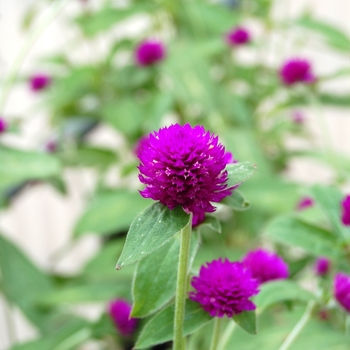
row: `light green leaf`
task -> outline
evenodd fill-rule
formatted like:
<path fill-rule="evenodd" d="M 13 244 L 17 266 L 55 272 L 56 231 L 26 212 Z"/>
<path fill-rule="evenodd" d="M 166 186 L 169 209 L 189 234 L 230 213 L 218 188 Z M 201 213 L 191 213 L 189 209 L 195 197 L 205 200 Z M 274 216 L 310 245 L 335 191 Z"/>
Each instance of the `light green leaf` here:
<path fill-rule="evenodd" d="M 221 224 L 219 220 L 215 217 L 210 215 L 206 215 L 205 218 L 205 220 L 197 227 L 200 229 L 204 227 L 208 227 L 214 231 L 220 233 L 222 232 Z"/>
<path fill-rule="evenodd" d="M 240 327 L 248 333 L 252 334 L 256 334 L 257 333 L 256 322 L 256 316 L 255 311 L 246 311 L 232 317 L 233 321 L 237 323 Z"/>
<path fill-rule="evenodd" d="M 279 242 L 296 246 L 303 248 L 309 253 L 316 257 L 321 256 L 325 256 L 331 258 L 338 258 L 341 254 L 340 247 L 337 246 L 337 239 L 329 232 L 323 229 L 301 221 L 294 217 L 286 215 L 275 218 L 271 221 L 266 228 L 266 233 L 272 238 Z"/>
<path fill-rule="evenodd" d="M 153 201 L 142 198 L 139 193 L 126 190 L 117 190 L 99 194 L 93 200 L 79 220 L 74 230 L 76 236 L 80 236 L 87 233 L 94 233 L 102 235 L 109 234 L 124 230 L 127 230 L 135 216 Z"/>
<path fill-rule="evenodd" d="M 179 206 L 172 210 L 158 202 L 153 204 L 140 213 L 131 224 L 122 253 L 117 263 L 117 269 L 140 260 L 159 248 L 184 227 L 190 223 L 190 215 L 186 214 L 180 206 Z"/>
<path fill-rule="evenodd" d="M 255 298 L 254 301 L 258 309 L 259 314 L 260 313 L 267 308 L 272 305 L 286 301 L 296 301 L 307 302 L 311 300 L 315 299 L 315 296 L 309 292 L 303 289 L 297 284 L 291 281 L 283 280 L 281 281 L 273 281 L 263 284 L 259 293 Z"/>
<path fill-rule="evenodd" d="M 139 262 L 137 270 L 135 272 L 135 277 L 133 285 L 133 296 L 134 302 L 132 312 L 132 317 L 145 317 L 155 312 L 163 306 L 175 295 L 176 289 L 177 272 L 180 244 L 180 235 L 177 235 L 163 246 Z M 190 260 L 189 269 L 190 269 L 199 245 L 197 234 L 192 233 L 191 239 Z"/>
<path fill-rule="evenodd" d="M 141 332 L 134 348 L 137 349 L 143 349 L 151 346 L 169 341 L 173 338 L 174 305 L 170 305 L 150 319 Z M 190 300 L 186 300 L 186 306 L 184 328 L 184 333 L 186 336 L 192 333 L 213 319 L 208 313 L 203 310 L 199 303 L 194 302 Z"/>
<path fill-rule="evenodd" d="M 230 187 L 231 187 L 242 183 L 247 180 L 253 175 L 256 170 L 256 165 L 254 165 L 248 162 L 239 162 L 241 163 L 229 164 L 225 167 L 227 169 L 229 178 L 227 183 L 229 188 Z"/>
<path fill-rule="evenodd" d="M 233 209 L 237 211 L 243 211 L 249 209 L 250 205 L 250 202 L 245 199 L 241 192 L 236 189 L 231 193 L 233 194 L 229 196 L 224 198 L 221 202 L 223 204 L 227 205 Z"/>

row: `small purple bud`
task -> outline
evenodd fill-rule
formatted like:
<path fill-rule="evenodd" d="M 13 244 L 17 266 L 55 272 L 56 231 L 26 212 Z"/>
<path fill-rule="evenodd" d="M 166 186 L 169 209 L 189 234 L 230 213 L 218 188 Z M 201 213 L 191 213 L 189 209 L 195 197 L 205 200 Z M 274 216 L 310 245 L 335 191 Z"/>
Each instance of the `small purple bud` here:
<path fill-rule="evenodd" d="M 306 196 L 302 198 L 301 198 L 296 207 L 296 210 L 301 211 L 313 206 L 314 204 L 314 200 L 310 197 Z"/>
<path fill-rule="evenodd" d="M 32 76 L 29 81 L 31 90 L 35 92 L 42 90 L 48 87 L 51 83 L 51 77 L 46 74 L 40 73 L 39 73 Z"/>
<path fill-rule="evenodd" d="M 244 45 L 244 44 L 248 43 L 251 39 L 249 32 L 246 29 L 242 27 L 236 27 L 226 34 L 226 41 L 229 45 L 234 46 Z"/>
<path fill-rule="evenodd" d="M 350 195 L 348 195 L 342 200 L 341 204 L 342 208 L 342 218 L 341 216 L 342 223 L 346 226 L 350 226 Z"/>
<path fill-rule="evenodd" d="M 330 260 L 325 257 L 319 257 L 316 261 L 314 267 L 315 273 L 320 276 L 324 276 L 324 275 L 328 274 L 331 265 Z"/>
<path fill-rule="evenodd" d="M 143 67 L 152 65 L 163 60 L 166 54 L 165 46 L 159 41 L 153 40 L 146 40 L 139 44 L 135 51 L 135 58 L 136 62 L 139 66 L 143 66 Z"/>
<path fill-rule="evenodd" d="M 58 147 L 57 142 L 56 142 L 52 140 L 46 143 L 45 148 L 48 153 L 52 153 L 56 152 Z"/>
<path fill-rule="evenodd" d="M 341 272 L 336 274 L 334 278 L 333 285 L 333 291 L 335 299 L 339 302 L 339 303 L 346 311 L 350 312 L 350 276 L 344 273 Z"/>
<path fill-rule="evenodd" d="M 4 118 L 0 117 L 0 134 L 5 132 L 7 130 L 8 126 L 8 125 Z"/>
<path fill-rule="evenodd" d="M 305 118 L 304 114 L 300 111 L 294 111 L 292 114 L 292 121 L 296 124 L 303 124 L 305 120 Z"/>

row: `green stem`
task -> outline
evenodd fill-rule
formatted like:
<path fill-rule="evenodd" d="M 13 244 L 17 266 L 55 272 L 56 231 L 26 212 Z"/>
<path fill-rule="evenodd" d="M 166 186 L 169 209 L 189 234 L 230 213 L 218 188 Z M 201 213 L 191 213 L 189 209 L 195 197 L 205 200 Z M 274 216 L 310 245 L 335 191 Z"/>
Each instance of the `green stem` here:
<path fill-rule="evenodd" d="M 290 333 L 285 340 L 279 349 L 280 350 L 287 350 L 293 343 L 309 320 L 316 302 L 312 301 L 307 305 L 307 307 L 304 313 L 298 322 Z"/>
<path fill-rule="evenodd" d="M 231 319 L 225 330 L 221 338 L 218 346 L 218 350 L 225 350 L 227 346 L 227 344 L 230 339 L 232 335 L 232 334 L 236 328 L 236 323 L 233 321 Z"/>
<path fill-rule="evenodd" d="M 185 341 L 183 328 L 184 322 L 185 310 L 185 306 L 187 290 L 187 280 L 189 259 L 190 245 L 191 236 L 192 220 L 192 216 L 187 226 L 182 229 L 181 233 L 181 240 L 179 258 L 176 290 L 175 303 L 174 333 L 173 350 L 185 350 Z"/>
<path fill-rule="evenodd" d="M 214 327 L 211 344 L 210 349 L 211 350 L 217 350 L 218 342 L 219 342 L 221 323 L 221 318 L 217 317 L 215 319 Z"/>

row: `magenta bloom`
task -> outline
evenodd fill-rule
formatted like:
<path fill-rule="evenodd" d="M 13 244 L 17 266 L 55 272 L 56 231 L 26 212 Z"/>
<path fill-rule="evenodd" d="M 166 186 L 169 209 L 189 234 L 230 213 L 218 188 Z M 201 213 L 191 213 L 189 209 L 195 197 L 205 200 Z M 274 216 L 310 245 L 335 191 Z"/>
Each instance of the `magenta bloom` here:
<path fill-rule="evenodd" d="M 247 43 L 251 40 L 249 32 L 244 28 L 242 27 L 236 27 L 226 34 L 226 40 L 228 44 L 232 46 L 236 46 L 243 45 Z"/>
<path fill-rule="evenodd" d="M 341 203 L 342 207 L 342 223 L 347 226 L 350 226 L 350 195 L 347 195 L 343 200 Z"/>
<path fill-rule="evenodd" d="M 227 185 L 228 174 L 226 170 L 225 149 L 219 142 L 217 137 L 209 133 L 201 126 L 192 127 L 188 124 L 182 126 L 175 124 L 150 134 L 148 139 L 139 151 L 140 164 L 138 168 L 140 172 L 139 180 L 147 186 L 144 190 L 140 192 L 143 197 L 157 200 L 172 209 L 179 205 L 187 212 L 195 213 L 199 211 L 212 212 L 216 209 L 210 202 L 219 202 L 233 191 Z"/>
<path fill-rule="evenodd" d="M 305 116 L 304 115 L 301 111 L 294 111 L 292 114 L 292 119 L 295 124 L 303 124 L 305 120 Z"/>
<path fill-rule="evenodd" d="M 350 276 L 344 273 L 341 272 L 336 274 L 335 279 L 334 277 L 333 291 L 335 298 L 343 308 L 350 312 Z"/>
<path fill-rule="evenodd" d="M 0 117 L 0 134 L 6 131 L 8 127 L 7 123 L 4 118 Z"/>
<path fill-rule="evenodd" d="M 30 78 L 30 87 L 32 91 L 39 91 L 44 89 L 50 85 L 51 81 L 51 77 L 45 74 L 40 73 L 35 75 Z"/>
<path fill-rule="evenodd" d="M 303 210 L 313 206 L 314 204 L 314 200 L 310 197 L 303 197 L 298 203 L 296 207 L 296 210 L 302 211 Z"/>
<path fill-rule="evenodd" d="M 311 69 L 311 64 L 306 60 L 297 58 L 293 58 L 285 62 L 280 70 L 280 74 L 282 82 L 286 85 L 292 85 L 296 83 L 301 82 L 308 84 L 313 83 L 316 79 Z"/>
<path fill-rule="evenodd" d="M 325 275 L 329 272 L 330 268 L 330 260 L 325 257 L 319 257 L 316 261 L 314 266 L 315 272 L 317 275 L 321 276 Z"/>
<path fill-rule="evenodd" d="M 225 315 L 231 317 L 245 311 L 255 310 L 255 306 L 253 302 L 248 299 L 260 292 L 258 291 L 258 283 L 252 276 L 250 270 L 246 269 L 242 263 L 218 259 L 206 264 L 206 266 L 202 266 L 198 277 L 193 277 L 190 284 L 197 290 L 189 294 L 190 299 L 201 304 L 204 310 L 212 316 L 221 317 Z"/>
<path fill-rule="evenodd" d="M 138 65 L 141 66 L 149 66 L 154 64 L 160 61 L 165 57 L 166 51 L 164 46 L 161 42 L 154 40 L 146 40 L 141 43 L 140 43 L 136 49 L 135 54 L 135 59 Z"/>
<path fill-rule="evenodd" d="M 264 283 L 272 280 L 283 279 L 288 278 L 289 274 L 288 266 L 283 260 L 283 259 L 276 254 L 265 250 L 260 248 L 250 252 L 243 258 L 242 262 L 246 268 L 247 268 L 251 271 L 253 278 L 257 279 L 259 283 Z"/>
<path fill-rule="evenodd" d="M 109 305 L 108 311 L 110 316 L 119 332 L 124 336 L 130 336 L 136 329 L 138 320 L 134 318 L 130 318 L 130 314 L 132 307 L 126 300 L 120 299 L 112 301 Z"/>

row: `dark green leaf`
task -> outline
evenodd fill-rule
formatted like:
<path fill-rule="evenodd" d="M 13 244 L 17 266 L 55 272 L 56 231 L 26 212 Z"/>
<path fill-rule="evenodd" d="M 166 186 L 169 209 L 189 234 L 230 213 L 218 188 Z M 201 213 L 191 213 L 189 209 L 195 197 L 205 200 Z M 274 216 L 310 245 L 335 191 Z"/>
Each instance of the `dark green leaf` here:
<path fill-rule="evenodd" d="M 229 179 L 228 180 L 228 187 L 231 187 L 242 183 L 247 180 L 253 175 L 256 170 L 256 165 L 254 165 L 248 162 L 243 162 L 241 163 L 229 164 L 225 167 L 228 172 Z"/>
<path fill-rule="evenodd" d="M 140 260 L 159 248 L 184 227 L 189 224 L 190 219 L 190 215 L 186 214 L 180 206 L 179 206 L 172 210 L 158 202 L 153 204 L 138 215 L 132 223 L 126 238 L 126 242 L 121 255 L 117 263 L 117 267 L 118 269 L 126 265 L 128 265 Z"/>
<path fill-rule="evenodd" d="M 248 333 L 252 334 L 256 334 L 257 333 L 256 324 L 256 316 L 255 311 L 246 311 L 232 317 L 234 321 L 235 322 L 244 330 Z"/>
<path fill-rule="evenodd" d="M 233 209 L 237 211 L 243 211 L 249 209 L 250 205 L 250 202 L 245 199 L 241 192 L 236 189 L 236 190 L 233 191 L 232 195 L 224 198 L 224 199 L 220 202 L 229 206 Z"/>
<path fill-rule="evenodd" d="M 143 329 L 136 343 L 135 349 L 143 349 L 151 346 L 169 341 L 173 338 L 174 305 L 170 305 L 150 319 Z M 199 303 L 196 303 L 190 300 L 187 300 L 186 305 L 184 328 L 184 334 L 187 335 L 191 334 L 211 320 L 213 319 L 208 313 L 203 310 Z"/>

